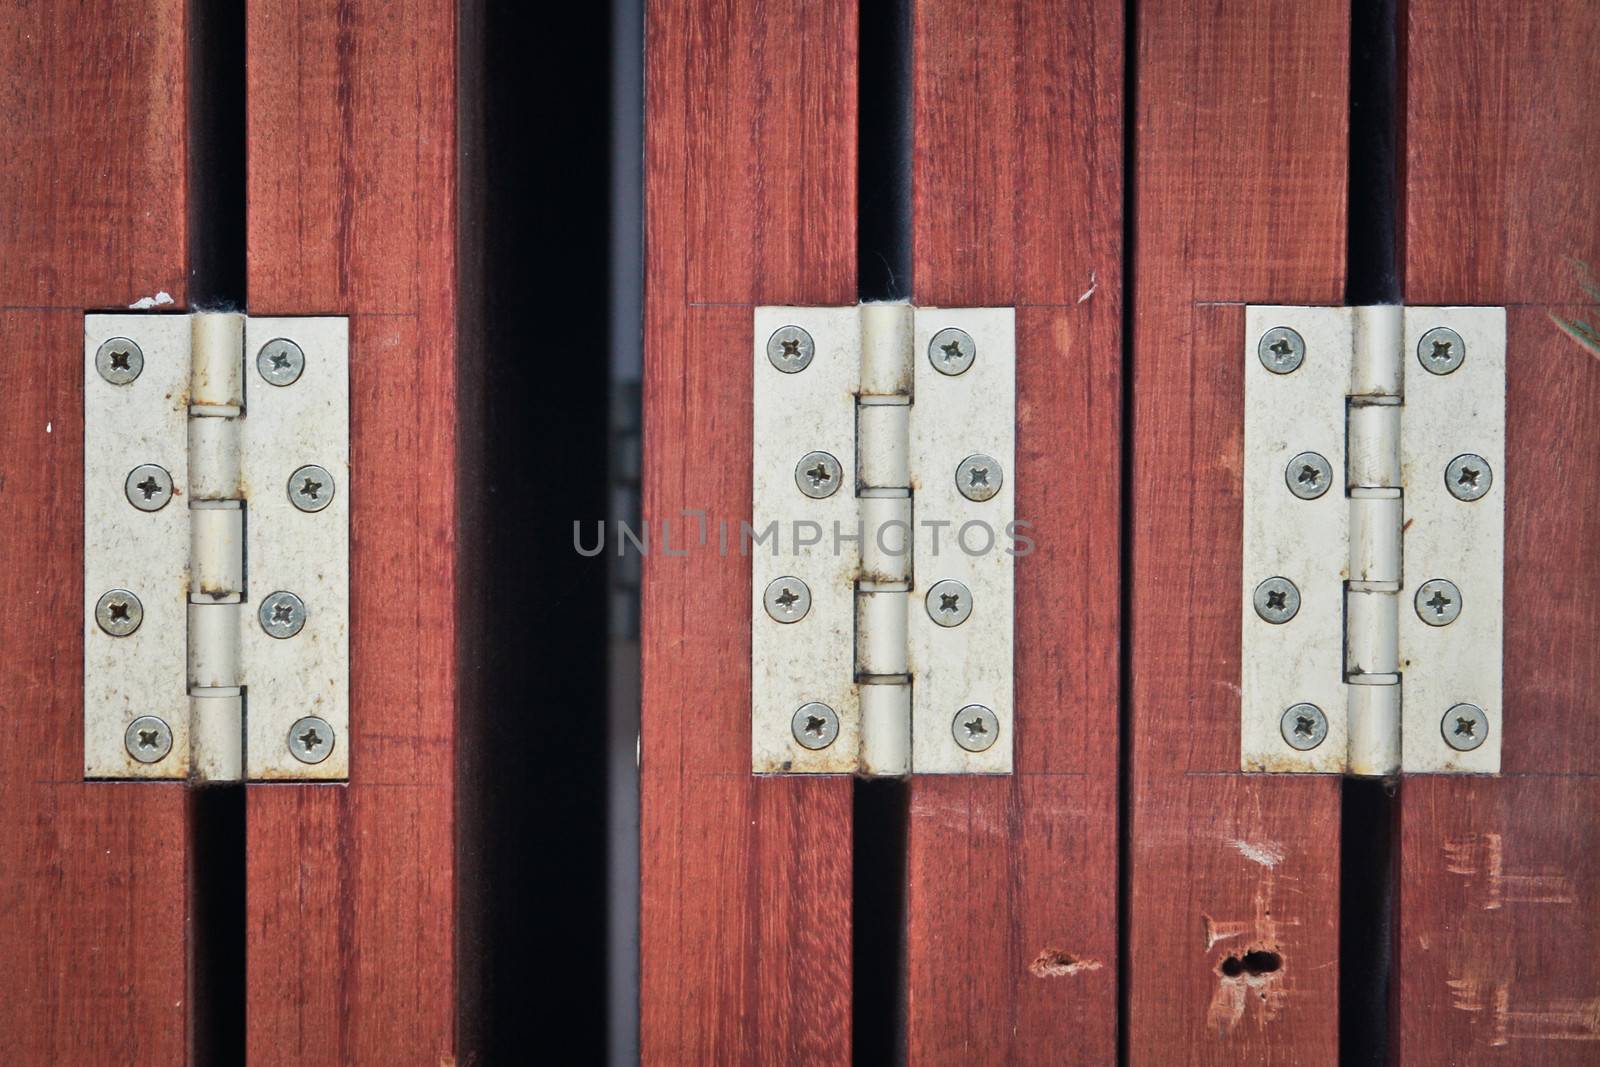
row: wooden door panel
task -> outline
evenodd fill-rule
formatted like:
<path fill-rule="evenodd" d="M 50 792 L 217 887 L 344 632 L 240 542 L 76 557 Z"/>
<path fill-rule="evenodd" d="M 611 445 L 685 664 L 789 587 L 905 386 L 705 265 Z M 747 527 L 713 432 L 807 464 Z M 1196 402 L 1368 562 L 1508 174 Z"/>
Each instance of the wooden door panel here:
<path fill-rule="evenodd" d="M 1412 0 L 1407 24 L 1405 293 L 1408 303 L 1506 305 L 1508 313 L 1504 731 L 1502 777 L 1413 777 L 1402 784 L 1398 1051 L 1401 1063 L 1592 1063 L 1600 1054 L 1600 658 L 1594 638 L 1600 622 L 1600 497 L 1591 459 L 1600 446 L 1600 350 L 1563 332 L 1556 320 L 1594 324 L 1600 317 L 1592 270 L 1600 260 L 1600 145 L 1592 113 L 1600 69 L 1600 11 L 1578 0 L 1538 8 Z"/>
<path fill-rule="evenodd" d="M 455 4 L 434 0 L 400 10 L 381 4 L 315 0 L 292 7 L 252 3 L 248 23 L 248 295 L 253 314 L 342 314 L 350 317 L 351 411 L 351 771 L 348 785 L 251 785 L 247 801 L 248 1041 L 251 1063 L 447 1063 L 455 1054 L 455 722 L 461 685 L 455 650 L 461 625 L 458 519 L 457 206 Z"/>
<path fill-rule="evenodd" d="M 185 6 L 176 0 L 137 0 L 66 8 L 41 3 L 11 11 L 0 46 L 0 284 L 0 543 L 7 547 L 0 571 L 0 646 L 6 655 L 0 707 L 10 741 L 0 748 L 0 808 L 10 829 L 0 859 L 0 950 L 9 1015 L 6 1046 L 14 1062 L 181 1064 L 187 1058 L 190 1000 L 186 986 L 189 841 L 188 808 L 181 784 L 84 782 L 82 670 L 82 340 L 85 309 L 117 309 L 164 292 L 181 307 L 187 279 Z"/>
<path fill-rule="evenodd" d="M 907 1043 L 910 1063 L 1109 1061 L 1115 1058 L 1117 1014 L 1118 657 L 1122 282 L 1122 11 L 1114 5 L 917 0 L 913 16 L 912 299 L 921 306 L 1013 306 L 1017 308 L 1017 518 L 1029 523 L 1035 551 L 1016 559 L 1015 730 L 1015 774 L 1003 777 L 918 775 L 911 779 L 907 879 Z"/>
<path fill-rule="evenodd" d="M 1250 303 L 1342 304 L 1344 286 L 1349 5 L 1264 1 L 1216 9 L 1196 4 L 1139 5 L 1133 273 L 1134 306 L 1131 537 L 1131 834 L 1127 1034 L 1131 1063 L 1337 1063 L 1340 785 L 1334 777 L 1244 775 L 1239 772 L 1239 723 L 1243 304 Z M 1245 953 L 1275 953 L 1273 970 L 1245 970 Z"/>
<path fill-rule="evenodd" d="M 756 304 L 841 305 L 856 301 L 856 6 L 787 0 L 761 5 L 696 0 L 648 4 L 646 31 L 646 286 L 643 511 L 656 552 L 643 561 L 641 796 L 641 1053 L 645 1063 L 848 1062 L 851 1046 L 852 781 L 844 777 L 755 777 L 751 775 L 749 561 L 708 548 L 669 558 L 658 552 L 668 522 L 677 551 L 693 536 L 696 507 L 736 529 L 751 510 L 751 321 Z"/>

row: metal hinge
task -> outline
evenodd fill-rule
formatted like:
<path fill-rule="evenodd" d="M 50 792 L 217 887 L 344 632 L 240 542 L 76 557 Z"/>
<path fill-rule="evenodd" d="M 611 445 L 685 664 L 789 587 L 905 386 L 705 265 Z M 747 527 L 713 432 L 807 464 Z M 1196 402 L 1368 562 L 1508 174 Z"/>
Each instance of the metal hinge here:
<path fill-rule="evenodd" d="M 1012 768 L 1013 560 L 1025 538 L 1014 519 L 1015 365 L 1013 309 L 916 309 L 902 303 L 841 308 L 758 307 L 754 315 L 754 460 L 752 525 L 739 546 L 750 555 L 752 576 L 752 766 L 756 773 L 1009 773 Z"/>
<path fill-rule="evenodd" d="M 93 314 L 85 315 L 84 502 L 84 767 L 86 778 L 197 779 L 342 779 L 348 777 L 348 545 L 349 535 L 348 330 L 345 318 L 251 318 L 231 312 L 187 315 Z"/>
<path fill-rule="evenodd" d="M 1500 765 L 1504 515 L 1505 309 L 1377 307 L 1249 307 L 1246 313 L 1241 762 L 1246 771 L 1306 771 L 1381 776 L 1404 772 L 1498 773 Z"/>

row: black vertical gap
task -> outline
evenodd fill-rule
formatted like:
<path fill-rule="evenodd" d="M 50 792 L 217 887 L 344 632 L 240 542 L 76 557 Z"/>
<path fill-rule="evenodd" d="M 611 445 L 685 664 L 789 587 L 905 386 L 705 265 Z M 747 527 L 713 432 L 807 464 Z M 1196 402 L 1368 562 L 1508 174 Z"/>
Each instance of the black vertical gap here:
<path fill-rule="evenodd" d="M 1352 4 L 1348 180 L 1346 303 L 1352 305 L 1395 303 L 1401 300 L 1399 277 L 1398 111 L 1397 0 L 1355 0 Z"/>
<path fill-rule="evenodd" d="M 1398 783 L 1347 778 L 1343 783 L 1341 805 L 1340 935 L 1340 1063 L 1346 1067 L 1381 1065 L 1391 1062 L 1395 918 L 1398 901 Z M 1352 5 L 1346 303 L 1353 305 L 1400 302 L 1399 23 L 1398 0 L 1356 0 Z"/>
<path fill-rule="evenodd" d="M 457 1016 L 464 1060 L 486 1064 L 523 1062 L 533 1035 L 567 1035 L 564 1063 L 603 1063 L 632 1041 L 608 1030 L 608 806 L 610 659 L 611 574 L 607 557 L 583 558 L 574 550 L 573 525 L 616 515 L 611 502 L 613 355 L 613 242 L 619 227 L 638 228 L 639 219 L 612 219 L 613 158 L 622 149 L 613 143 L 613 3 L 531 4 L 514 0 L 469 0 L 465 16 L 465 148 L 461 251 L 465 278 L 463 323 L 474 346 L 472 391 L 461 416 L 476 469 L 463 472 L 464 514 L 479 524 L 460 532 L 472 558 L 474 638 L 459 649 L 471 696 L 458 712 L 458 858 L 469 881 L 458 917 L 460 986 L 477 1000 Z M 529 42 L 546 42 L 531 63 Z M 638 322 L 618 328 L 637 338 Z"/>
<path fill-rule="evenodd" d="M 912 235 L 911 220 L 913 92 L 912 0 L 866 0 L 860 5 L 858 69 L 858 295 L 862 301 L 905 300 L 911 296 Z M 906 1062 L 906 885 L 910 786 L 905 779 L 860 779 L 855 782 L 853 805 L 853 921 L 852 925 L 853 1061 L 861 1067 L 900 1064 Z"/>
<path fill-rule="evenodd" d="M 863 0 L 859 17 L 858 187 L 857 253 L 859 297 L 864 301 L 909 299 L 911 292 L 912 246 L 912 6 L 909 0 Z"/>
<path fill-rule="evenodd" d="M 1370 1067 L 1390 1063 L 1391 1033 L 1391 1002 L 1398 867 L 1398 783 L 1352 778 L 1343 782 L 1341 812 L 1340 947 L 1340 1064 L 1344 1067 Z"/>
<path fill-rule="evenodd" d="M 1138 0 L 1124 0 L 1122 147 L 1122 221 L 1123 285 L 1121 315 L 1121 399 L 1119 563 L 1118 776 L 1117 1041 L 1119 1065 L 1130 1063 L 1129 1025 L 1131 1001 L 1132 830 L 1134 786 L 1133 677 L 1133 579 L 1135 516 L 1134 470 L 1135 450 L 1134 336 L 1137 275 L 1135 262 L 1137 189 L 1136 179 Z"/>
<path fill-rule="evenodd" d="M 187 11 L 187 216 L 188 302 L 189 309 L 242 309 L 246 307 L 245 72 L 245 5 L 225 0 L 189 0 Z M 190 903 L 189 948 L 190 1062 L 200 1065 L 243 1063 L 246 1049 L 246 837 L 245 786 L 239 784 L 197 787 L 190 792 L 188 812 L 191 841 L 188 875 Z"/>
<path fill-rule="evenodd" d="M 909 784 L 905 779 L 858 779 L 855 784 L 853 830 L 853 1062 L 860 1067 L 906 1063 L 905 911 L 908 834 Z"/>
<path fill-rule="evenodd" d="M 189 0 L 188 81 L 187 240 L 190 308 L 246 308 L 245 5 L 227 0 Z"/>
<path fill-rule="evenodd" d="M 246 979 L 246 916 L 245 786 L 234 784 L 197 787 L 189 793 L 190 850 L 189 869 L 190 910 L 189 943 L 189 986 L 191 1033 L 191 1063 L 199 1067 L 245 1062 Z"/>

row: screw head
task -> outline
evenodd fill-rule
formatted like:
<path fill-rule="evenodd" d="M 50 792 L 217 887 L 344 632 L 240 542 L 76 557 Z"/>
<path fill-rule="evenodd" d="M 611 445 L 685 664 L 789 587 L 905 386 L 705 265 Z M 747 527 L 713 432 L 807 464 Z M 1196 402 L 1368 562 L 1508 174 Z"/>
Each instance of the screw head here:
<path fill-rule="evenodd" d="M 141 600 L 133 593 L 127 589 L 116 588 L 106 592 L 98 599 L 95 610 L 95 621 L 105 633 L 114 637 L 128 636 L 136 631 L 142 623 L 143 613 Z"/>
<path fill-rule="evenodd" d="M 1458 500 L 1469 502 L 1480 499 L 1489 492 L 1493 481 L 1492 469 L 1486 460 L 1479 455 L 1467 453 L 1457 456 L 1447 464 L 1445 475 L 1446 489 Z"/>
<path fill-rule="evenodd" d="M 308 764 L 322 763 L 331 753 L 334 745 L 334 732 L 326 720 L 316 716 L 306 716 L 297 720 L 290 729 L 287 740 L 290 753 L 298 761 Z"/>
<path fill-rule="evenodd" d="M 805 454 L 796 466 L 794 474 L 796 485 L 805 496 L 816 499 L 831 497 L 842 484 L 842 467 L 838 460 L 830 454 L 822 451 L 813 451 Z"/>
<path fill-rule="evenodd" d="M 949 578 L 933 583 L 924 599 L 927 613 L 934 622 L 943 627 L 958 627 L 969 618 L 973 609 L 973 599 L 969 589 L 961 582 Z"/>
<path fill-rule="evenodd" d="M 95 363 L 97 371 L 103 379 L 114 385 L 125 385 L 137 379 L 142 372 L 144 361 L 142 350 L 137 343 L 127 337 L 116 337 L 104 341 L 96 350 Z"/>
<path fill-rule="evenodd" d="M 970 368 L 976 357 L 976 344 L 966 331 L 956 328 L 944 328 L 935 333 L 929 344 L 928 354 L 931 365 L 940 373 L 951 376 L 960 375 Z"/>
<path fill-rule="evenodd" d="M 173 742 L 171 731 L 167 723 L 159 717 L 147 715 L 136 718 L 128 727 L 125 733 L 125 747 L 129 754 L 140 763 L 151 764 L 162 760 L 170 753 Z"/>
<path fill-rule="evenodd" d="M 1300 367 L 1305 357 L 1305 344 L 1301 335 L 1293 329 L 1285 326 L 1277 326 L 1266 331 L 1258 341 L 1258 358 L 1266 369 L 1275 374 L 1289 374 Z"/>
<path fill-rule="evenodd" d="M 331 504 L 336 489 L 332 475 L 323 467 L 313 464 L 303 466 L 295 470 L 289 479 L 287 488 L 289 498 L 294 507 L 303 512 L 318 512 Z"/>
<path fill-rule="evenodd" d="M 158 511 L 169 503 L 173 494 L 173 484 L 170 474 L 163 468 L 154 464 L 141 464 L 130 471 L 125 481 L 125 494 L 130 503 L 137 509 L 147 512 Z"/>
<path fill-rule="evenodd" d="M 969 752 L 982 752 L 993 746 L 998 738 L 999 725 L 997 717 L 991 709 L 979 704 L 971 704 L 959 709 L 952 722 L 952 732 L 957 745 Z"/>
<path fill-rule="evenodd" d="M 1317 499 L 1326 493 L 1332 484 L 1333 474 L 1331 466 L 1326 458 L 1316 452 L 1303 452 L 1290 459 L 1285 471 L 1286 484 L 1293 495 L 1304 500 Z"/>
<path fill-rule="evenodd" d="M 764 606 L 770 617 L 780 623 L 788 624 L 798 622 L 806 616 L 811 605 L 811 595 L 805 582 L 793 576 L 782 576 L 769 583 L 763 595 Z"/>
<path fill-rule="evenodd" d="M 791 723 L 792 733 L 796 741 L 805 749 L 820 750 L 829 747 L 839 734 L 839 718 L 831 707 L 818 702 L 810 702 L 803 705 L 795 712 Z"/>
<path fill-rule="evenodd" d="M 1463 605 L 1459 590 L 1451 581 L 1444 579 L 1430 579 L 1420 585 L 1414 597 L 1414 607 L 1420 619 L 1428 625 L 1437 627 L 1449 625 L 1459 617 Z"/>
<path fill-rule="evenodd" d="M 305 356 L 300 346 L 291 340 L 279 338 L 268 342 L 258 351 L 257 362 L 258 371 L 265 381 L 275 386 L 287 386 L 293 384 L 302 375 L 305 365 Z"/>
<path fill-rule="evenodd" d="M 298 634 L 304 627 L 307 617 L 306 606 L 299 596 L 287 591 L 277 591 L 264 598 L 258 610 L 258 619 L 264 631 L 273 638 L 288 639 Z"/>
<path fill-rule="evenodd" d="M 1280 576 L 1274 576 L 1260 583 L 1254 591 L 1253 602 L 1257 614 L 1268 623 L 1283 624 L 1294 618 L 1300 607 L 1300 593 L 1292 581 Z"/>
<path fill-rule="evenodd" d="M 970 500 L 980 502 L 993 498 L 1001 489 L 1003 482 L 1003 471 L 998 461 L 985 454 L 972 454 L 960 462 L 955 473 L 956 485 L 961 495 Z"/>
<path fill-rule="evenodd" d="M 1482 745 L 1488 736 L 1489 726 L 1487 717 L 1480 707 L 1467 703 L 1459 703 L 1448 709 L 1441 722 L 1441 729 L 1445 742 L 1452 748 L 1459 751 L 1471 751 Z"/>
<path fill-rule="evenodd" d="M 1446 327 L 1436 327 L 1425 332 L 1419 341 L 1417 352 L 1422 367 L 1430 373 L 1440 376 L 1451 373 L 1462 365 L 1466 354 L 1465 343 L 1457 332 Z"/>
<path fill-rule="evenodd" d="M 779 371 L 790 374 L 802 372 L 811 362 L 815 353 L 815 344 L 810 334 L 800 326 L 786 325 L 775 331 L 767 341 L 766 350 L 769 361 Z"/>
<path fill-rule="evenodd" d="M 1305 751 L 1315 749 L 1326 739 L 1328 724 L 1325 714 L 1315 705 L 1308 703 L 1298 703 L 1288 708 L 1283 714 L 1280 721 L 1281 734 L 1288 745 L 1296 750 Z"/>

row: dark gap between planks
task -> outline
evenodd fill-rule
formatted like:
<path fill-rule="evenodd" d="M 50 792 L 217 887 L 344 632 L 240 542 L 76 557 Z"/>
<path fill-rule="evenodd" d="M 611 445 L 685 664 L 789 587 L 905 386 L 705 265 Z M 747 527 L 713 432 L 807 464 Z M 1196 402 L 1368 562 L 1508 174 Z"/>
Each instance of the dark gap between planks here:
<path fill-rule="evenodd" d="M 857 290 L 861 301 L 906 300 L 912 296 L 912 0 L 871 0 L 861 5 L 859 28 Z M 852 1034 L 854 1062 L 862 1067 L 898 1064 L 906 1062 L 906 917 L 909 784 L 905 779 L 856 780 L 853 790 Z"/>
<path fill-rule="evenodd" d="M 1341 793 L 1339 1056 L 1342 1067 L 1365 1067 L 1388 1064 L 1393 1043 L 1394 943 L 1398 897 L 1398 783 L 1346 778 Z M 1350 49 L 1350 113 L 1348 178 L 1346 304 L 1359 305 L 1400 302 L 1401 197 L 1399 147 L 1399 14 L 1396 0 L 1355 0 L 1352 6 Z"/>
<path fill-rule="evenodd" d="M 221 0 L 189 0 L 187 49 L 187 211 L 188 309 L 246 308 L 246 54 L 245 5 Z M 243 1063 L 246 1052 L 247 979 L 246 826 L 245 785 L 239 783 L 209 785 L 190 790 L 187 809 L 190 837 L 188 934 L 191 1061 L 198 1065 Z"/>

